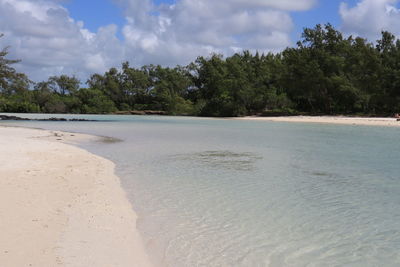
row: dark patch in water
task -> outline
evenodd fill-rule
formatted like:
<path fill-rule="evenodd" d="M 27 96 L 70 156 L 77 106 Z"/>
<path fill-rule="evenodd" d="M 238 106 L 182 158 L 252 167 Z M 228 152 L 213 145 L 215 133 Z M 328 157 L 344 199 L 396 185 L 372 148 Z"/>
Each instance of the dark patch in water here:
<path fill-rule="evenodd" d="M 333 174 L 325 172 L 320 172 L 316 171 L 318 172 L 312 172 L 311 174 L 315 176 L 329 176 L 329 177 L 333 175 Z"/>
<path fill-rule="evenodd" d="M 112 137 L 100 136 L 97 140 L 97 141 L 102 143 L 109 144 L 121 142 L 123 142 L 123 140 L 116 138 Z"/>
<path fill-rule="evenodd" d="M 185 161 L 190 161 L 191 164 L 207 165 L 208 168 L 223 169 L 233 170 L 240 171 L 249 171 L 254 170 L 256 161 L 260 160 L 263 158 L 255 153 L 247 152 L 234 152 L 225 150 L 223 151 L 208 151 L 185 154 L 174 155 L 170 159 L 174 160 Z"/>

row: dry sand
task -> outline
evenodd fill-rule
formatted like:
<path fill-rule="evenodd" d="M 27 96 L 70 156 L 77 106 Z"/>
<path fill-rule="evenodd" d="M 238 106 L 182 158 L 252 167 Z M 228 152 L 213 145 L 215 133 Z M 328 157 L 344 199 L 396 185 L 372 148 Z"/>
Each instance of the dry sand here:
<path fill-rule="evenodd" d="M 394 118 L 372 118 L 356 117 L 334 116 L 301 116 L 267 117 L 263 117 L 249 116 L 247 117 L 237 118 L 235 119 L 244 120 L 271 121 L 280 122 L 287 122 L 310 123 L 324 123 L 333 124 L 356 125 L 382 126 L 400 127 L 400 121 Z"/>
<path fill-rule="evenodd" d="M 62 142 L 77 142 L 90 136 L 12 127 L 0 127 L 0 266 L 13 267 L 35 266 L 40 267 L 64 266 L 99 267 L 136 266 L 141 267 L 150 266 L 149 259 L 146 253 L 140 236 L 136 229 L 136 216 L 120 185 L 119 179 L 114 174 L 114 166 L 112 162 L 81 149 Z"/>

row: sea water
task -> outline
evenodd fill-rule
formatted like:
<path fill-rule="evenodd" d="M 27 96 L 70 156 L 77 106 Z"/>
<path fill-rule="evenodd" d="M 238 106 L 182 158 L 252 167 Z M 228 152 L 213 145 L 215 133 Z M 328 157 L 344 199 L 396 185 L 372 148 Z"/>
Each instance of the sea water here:
<path fill-rule="evenodd" d="M 86 133 L 117 138 L 119 142 L 96 142 L 81 144 L 85 149 L 114 161 L 117 165 L 117 172 L 138 216 L 138 228 L 141 233 L 148 251 L 157 266 L 165 266 L 400 266 L 400 128 L 318 124 L 289 123 L 197 118 L 130 116 L 80 116 L 86 118 L 100 120 L 96 122 L 0 122 L 8 124 Z M 25 115 L 36 117 L 45 115 Z"/>

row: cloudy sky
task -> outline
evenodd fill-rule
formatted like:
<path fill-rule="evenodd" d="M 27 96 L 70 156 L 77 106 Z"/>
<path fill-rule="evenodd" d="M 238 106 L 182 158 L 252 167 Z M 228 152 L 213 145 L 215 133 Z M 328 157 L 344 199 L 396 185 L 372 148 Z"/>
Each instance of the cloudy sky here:
<path fill-rule="evenodd" d="M 303 27 L 312 27 L 319 23 L 329 22 L 347 34 L 359 35 L 375 41 L 379 37 L 381 30 L 388 30 L 400 37 L 400 0 L 0 0 L 0 32 L 6 35 L 0 39 L 0 48 L 11 45 L 9 57 L 21 59 L 21 63 L 16 66 L 17 70 L 28 74 L 33 81 L 45 80 L 49 75 L 70 74 L 85 80 L 91 73 L 102 73 L 112 66 L 118 67 L 122 62 L 128 60 L 134 67 L 152 63 L 166 65 L 187 64 L 200 55 L 208 55 L 213 52 L 222 53 L 226 55 L 245 49 L 264 52 L 269 51 L 277 52 L 289 46 L 293 46 L 300 36 Z"/>

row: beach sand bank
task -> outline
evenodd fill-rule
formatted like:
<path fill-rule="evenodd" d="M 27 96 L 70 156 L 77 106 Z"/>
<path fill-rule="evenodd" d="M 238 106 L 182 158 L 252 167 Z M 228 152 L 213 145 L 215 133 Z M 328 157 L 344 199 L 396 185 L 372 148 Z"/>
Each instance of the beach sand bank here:
<path fill-rule="evenodd" d="M 86 266 L 125 266 L 150 266 L 150 262 L 139 234 L 136 229 L 136 216 L 120 185 L 119 178 L 114 175 L 114 166 L 112 162 L 66 143 L 75 143 L 85 139 L 96 138 L 84 135 L 11 127 L 0 127 L 0 265 L 9 267 L 32 266 Z"/>
<path fill-rule="evenodd" d="M 333 124 L 354 125 L 379 126 L 400 127 L 400 121 L 394 118 L 371 118 L 357 117 L 335 116 L 293 116 L 271 117 L 266 117 L 248 116 L 246 117 L 236 118 L 234 119 L 243 120 L 270 121 L 281 122 L 286 122 L 309 123 L 322 123 Z"/>

